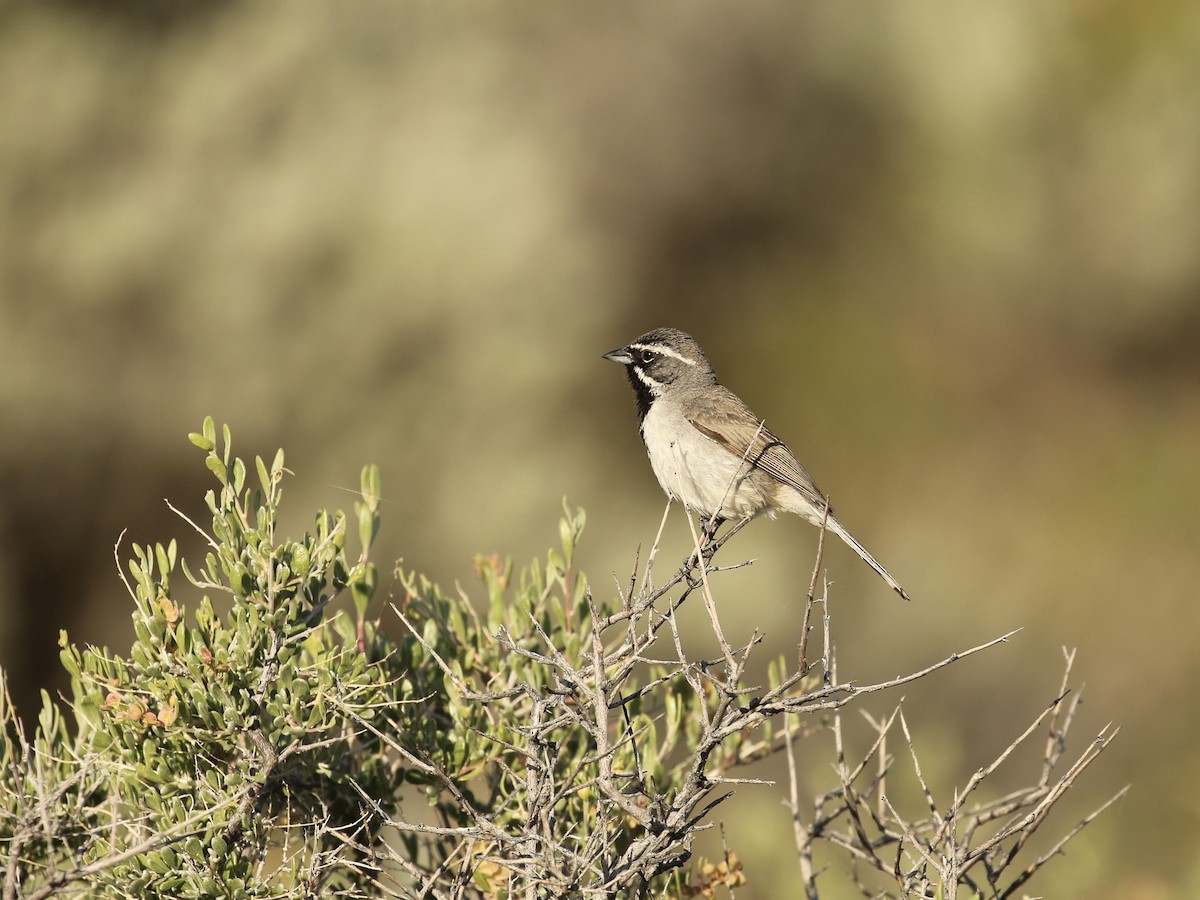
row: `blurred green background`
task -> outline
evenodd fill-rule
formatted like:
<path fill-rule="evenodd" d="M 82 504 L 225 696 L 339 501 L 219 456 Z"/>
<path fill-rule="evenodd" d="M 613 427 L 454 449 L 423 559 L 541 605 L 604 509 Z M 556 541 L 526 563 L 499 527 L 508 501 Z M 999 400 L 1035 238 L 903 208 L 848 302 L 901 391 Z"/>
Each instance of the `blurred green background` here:
<path fill-rule="evenodd" d="M 1200 457 L 1200 6 L 1189 0 L 888 4 L 663 2 L 658 4 L 85 2 L 0 2 L 0 655 L 28 715 L 38 686 L 58 686 L 56 633 L 120 648 L 130 640 L 129 606 L 113 566 L 114 541 L 193 540 L 162 498 L 200 517 L 210 477 L 185 437 L 207 413 L 231 425 L 242 454 L 288 451 L 287 503 L 299 531 L 317 506 L 349 506 L 361 464 L 380 462 L 387 496 L 381 554 L 473 592 L 472 554 L 498 551 L 523 561 L 555 542 L 562 496 L 590 513 L 581 562 L 601 594 L 629 575 L 637 545 L 652 540 L 664 502 L 641 449 L 624 374 L 599 355 L 656 325 L 671 324 L 696 334 L 723 378 L 795 449 L 860 538 L 915 596 L 905 606 L 843 547 L 828 552 L 842 677 L 886 678 L 1020 626 L 1012 643 L 911 687 L 905 706 L 931 780 L 944 797 L 1013 738 L 1056 693 L 1063 645 L 1079 647 L 1075 673 L 1088 697 L 1068 748 L 1077 752 L 1109 720 L 1123 732 L 1046 826 L 1059 833 L 1127 782 L 1134 788 L 1029 887 L 1047 897 L 1155 898 L 1200 896 L 1200 715 L 1196 714 Z M 759 560 L 718 583 L 731 639 L 766 632 L 760 660 L 791 649 L 816 540 L 812 527 L 792 520 L 755 523 L 726 552 Z M 752 883 L 738 897 L 774 897 L 797 876 L 787 813 L 768 789 L 745 787 L 721 812 Z M 662 561 L 683 556 L 687 531 L 676 514 Z M 815 754 L 809 789 L 828 789 L 832 773 Z"/>

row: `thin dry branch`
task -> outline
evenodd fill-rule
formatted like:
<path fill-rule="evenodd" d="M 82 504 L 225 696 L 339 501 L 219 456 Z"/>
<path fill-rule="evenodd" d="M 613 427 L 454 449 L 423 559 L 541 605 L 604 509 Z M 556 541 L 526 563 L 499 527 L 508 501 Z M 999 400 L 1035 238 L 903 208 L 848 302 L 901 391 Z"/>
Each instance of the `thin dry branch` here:
<path fill-rule="evenodd" d="M 905 717 L 897 710 L 888 721 L 871 723 L 877 736 L 856 767 L 850 768 L 845 761 L 841 712 L 834 710 L 833 725 L 839 786 L 817 800 L 810 824 L 796 831 L 795 842 L 808 897 L 816 897 L 816 876 L 811 867 L 812 847 L 822 840 L 846 852 L 855 861 L 895 881 L 895 892 L 870 888 L 856 876 L 865 893 L 882 897 L 956 897 L 960 885 L 979 896 L 1010 897 L 1094 819 L 1124 793 L 1124 789 L 1074 826 L 1049 849 L 1024 866 L 1017 860 L 1056 805 L 1117 734 L 1115 730 L 1103 729 L 1065 770 L 1060 766 L 1079 691 L 1068 697 L 1067 677 L 1075 654 L 1065 652 L 1066 670 L 1059 695 L 989 763 L 977 770 L 942 813 L 922 769 L 917 748 Z M 891 764 L 883 758 L 884 740 L 895 722 L 899 720 L 926 811 L 913 817 L 899 810 L 881 788 Z M 1032 783 L 995 799 L 978 799 L 984 785 L 1013 758 L 1014 751 L 1049 721 L 1050 731 L 1042 762 Z M 858 781 L 872 759 L 878 759 L 878 771 L 871 784 L 859 788 Z M 795 779 L 795 757 L 789 752 L 790 778 Z"/>

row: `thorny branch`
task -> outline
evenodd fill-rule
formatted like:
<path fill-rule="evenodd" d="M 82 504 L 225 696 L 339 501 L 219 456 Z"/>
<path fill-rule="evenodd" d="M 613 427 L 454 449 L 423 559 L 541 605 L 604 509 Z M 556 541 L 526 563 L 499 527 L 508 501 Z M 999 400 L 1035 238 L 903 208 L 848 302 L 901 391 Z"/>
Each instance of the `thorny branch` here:
<path fill-rule="evenodd" d="M 961 885 L 977 897 L 1010 898 L 1091 821 L 1127 792 L 1127 786 L 1077 823 L 1047 851 L 1023 866 L 1016 859 L 1059 800 L 1118 733 L 1106 725 L 1071 764 L 1062 766 L 1067 734 L 1082 692 L 1068 693 L 1068 682 L 1075 652 L 1065 651 L 1065 668 L 1061 686 L 1050 704 L 988 764 L 978 769 L 943 809 L 939 806 L 922 770 L 917 747 L 900 706 L 881 723 L 866 717 L 876 736 L 855 767 L 847 767 L 843 753 L 844 721 L 840 710 L 834 710 L 832 726 L 838 751 L 837 786 L 816 800 L 809 821 L 805 823 L 795 787 L 787 804 L 793 816 L 795 842 L 807 897 L 817 898 L 816 874 L 812 862 L 812 846 L 820 840 L 839 848 L 857 863 L 877 872 L 889 889 L 856 875 L 856 882 L 866 897 L 955 898 Z M 983 786 L 1045 723 L 1049 722 L 1041 769 L 1031 784 L 992 798 L 984 797 Z M 886 752 L 887 739 L 898 721 L 925 807 L 923 813 L 901 813 L 887 793 L 886 784 L 897 760 Z M 790 781 L 794 785 L 798 780 L 792 734 L 785 734 Z M 874 775 L 864 777 L 874 764 Z"/>
<path fill-rule="evenodd" d="M 823 840 L 896 879 L 904 896 L 929 896 L 921 885 L 945 884 L 950 897 L 957 882 L 997 884 L 1022 845 L 1063 792 L 1112 738 L 1103 734 L 1061 780 L 1051 781 L 1072 707 L 1058 719 L 1062 697 L 1051 707 L 1057 724 L 1038 789 L 1000 803 L 966 807 L 977 786 L 1005 757 L 983 770 L 949 808 L 939 814 L 926 787 L 931 809 L 927 818 L 911 823 L 897 819 L 882 790 L 892 761 L 885 751 L 887 733 L 901 717 L 898 711 L 879 724 L 877 739 L 865 759 L 850 767 L 842 754 L 841 709 L 858 698 L 907 684 L 1008 640 L 1014 632 L 947 656 L 915 672 L 868 685 L 839 681 L 829 633 L 829 607 L 816 590 L 819 556 L 806 600 L 796 668 L 765 690 L 742 684 L 757 637 L 737 648 L 726 639 L 714 604 L 710 576 L 720 571 L 713 558 L 744 521 L 718 535 L 719 522 L 709 521 L 701 533 L 692 524 L 694 550 L 669 577 L 655 586 L 651 572 L 658 550 L 657 537 L 640 576 L 636 564 L 618 610 L 604 614 L 586 591 L 589 625 L 575 655 L 556 645 L 534 616 L 530 621 L 539 643 L 534 647 L 502 628 L 496 637 L 505 651 L 546 668 L 544 686 L 523 685 L 518 697 L 526 708 L 526 727 L 505 739 L 495 734 L 501 776 L 519 777 L 525 789 L 523 810 L 464 804 L 463 826 L 441 840 L 460 839 L 453 851 L 482 871 L 502 872 L 504 889 L 525 897 L 648 895 L 655 879 L 684 865 L 691 857 L 695 835 L 712 826 L 711 812 L 731 795 L 731 769 L 781 750 L 787 751 L 791 775 L 788 800 L 808 898 L 818 897 L 811 847 Z M 821 730 L 831 722 L 838 747 L 839 787 L 819 800 L 813 820 L 804 824 L 795 768 L 795 743 Z M 631 705 L 656 708 L 655 722 L 668 718 L 673 696 L 682 690 L 696 700 L 688 747 L 665 755 L 652 739 L 653 726 L 630 717 Z M 675 610 L 699 591 L 722 654 L 713 660 L 690 657 L 675 624 Z M 593 827 L 562 829 L 556 814 L 564 798 L 585 794 L 595 798 Z M 592 752 L 569 772 L 553 770 L 564 728 L 583 733 Z M 497 696 L 463 680 L 446 660 L 430 652 L 445 677 L 468 702 L 489 703 Z M 971 839 L 988 818 L 1006 817 L 1003 826 L 974 846 Z M 674 788 L 666 791 L 651 772 L 671 764 Z M 809 659 L 810 635 L 818 605 L 821 617 L 813 659 Z M 1013 890 L 1046 862 L 1043 858 L 1011 880 Z M 466 879 L 457 888 L 433 896 L 475 896 Z M 397 610 L 415 639 L 424 642 L 417 627 Z M 438 769 L 437 780 L 450 787 L 452 774 Z M 429 830 L 392 820 L 399 829 Z M 877 770 L 860 784 L 873 761 Z M 782 729 L 772 730 L 772 721 L 781 717 Z"/>

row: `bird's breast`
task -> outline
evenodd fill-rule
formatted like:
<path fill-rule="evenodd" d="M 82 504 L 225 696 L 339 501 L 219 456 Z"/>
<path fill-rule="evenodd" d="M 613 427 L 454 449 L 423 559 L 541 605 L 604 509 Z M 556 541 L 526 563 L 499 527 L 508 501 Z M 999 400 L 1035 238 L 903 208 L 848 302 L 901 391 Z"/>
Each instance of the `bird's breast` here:
<path fill-rule="evenodd" d="M 757 515 L 769 505 L 754 475 L 756 471 L 715 441 L 698 431 L 676 405 L 659 401 L 652 404 L 642 422 L 641 430 L 653 471 L 664 491 L 690 508 L 707 516 L 719 512 L 725 518 L 739 518 Z"/>

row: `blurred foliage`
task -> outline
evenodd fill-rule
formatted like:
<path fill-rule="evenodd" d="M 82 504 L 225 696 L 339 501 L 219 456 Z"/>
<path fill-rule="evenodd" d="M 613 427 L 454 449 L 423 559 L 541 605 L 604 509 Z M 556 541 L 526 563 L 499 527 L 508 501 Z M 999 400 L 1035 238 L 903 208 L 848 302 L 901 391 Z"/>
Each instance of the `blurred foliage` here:
<path fill-rule="evenodd" d="M 919 657 L 923 635 L 973 637 L 1024 624 L 1034 657 L 1076 643 L 1092 694 L 1125 728 L 1111 787 L 1135 782 L 1120 815 L 1091 835 L 1102 849 L 1067 858 L 1074 893 L 1165 898 L 1193 883 L 1200 814 L 1193 772 L 1200 771 L 1200 724 L 1145 687 L 1200 680 L 1190 640 L 1196 626 L 1200 405 L 1200 166 L 1200 8 L 1183 0 L 965 6 L 948 1 L 870 9 L 757 0 L 734 11 L 708 2 L 556 8 L 537 3 L 271 8 L 242 3 L 0 3 L 0 413 L 0 656 L 27 705 L 43 686 L 67 688 L 53 667 L 59 623 L 99 644 L 128 638 L 104 541 L 177 527 L 158 497 L 200 495 L 198 475 L 168 439 L 210 411 L 253 424 L 249 439 L 289 447 L 307 476 L 292 487 L 299 508 L 316 507 L 330 484 L 353 484 L 345 459 L 384 459 L 402 511 L 378 538 L 385 558 L 404 554 L 443 581 L 479 546 L 533 555 L 545 510 L 569 492 L 601 522 L 626 522 L 637 537 L 606 526 L 583 553 L 593 572 L 624 568 L 631 545 L 654 529 L 660 501 L 634 433 L 625 387 L 597 356 L 651 326 L 674 324 L 698 335 L 724 378 L 795 448 L 855 528 L 915 590 L 911 611 L 871 605 L 840 646 L 885 670 Z M 802 526 L 775 524 L 744 534 L 762 603 L 741 608 L 746 633 L 788 622 L 790 561 Z M 1023 660 L 1004 678 L 958 676 L 954 703 L 1012 711 L 1035 677 Z M 940 741 L 951 767 L 1003 738 L 984 726 L 963 736 L 946 724 Z M 851 590 L 869 583 L 835 554 L 830 565 Z M 788 877 L 791 863 L 762 840 L 762 857 Z M 68 571 L 60 547 L 80 548 Z"/>

